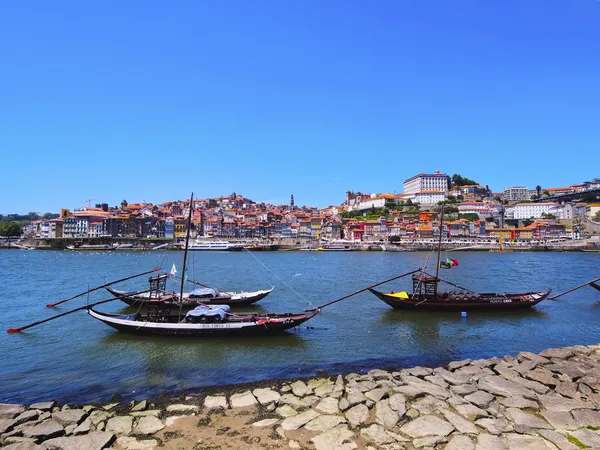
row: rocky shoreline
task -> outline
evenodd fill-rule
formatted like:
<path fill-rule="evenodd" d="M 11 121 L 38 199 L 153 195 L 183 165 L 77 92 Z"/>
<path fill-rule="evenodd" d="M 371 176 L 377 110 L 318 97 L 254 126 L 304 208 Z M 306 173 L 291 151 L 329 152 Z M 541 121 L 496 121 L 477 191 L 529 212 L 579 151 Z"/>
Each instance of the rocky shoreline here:
<path fill-rule="evenodd" d="M 374 449 L 443 449 L 449 450 L 542 449 L 575 450 L 581 448 L 600 448 L 600 345 L 549 349 L 537 354 L 526 352 L 500 358 L 456 361 L 437 368 L 417 367 L 396 371 L 372 370 L 365 374 L 352 373 L 338 376 L 214 388 L 199 394 L 181 394 L 125 403 L 115 402 L 99 405 L 60 405 L 56 402 L 46 402 L 29 405 L 0 404 L 0 441 L 3 450 L 66 449 L 91 450 L 109 448 L 133 450 L 158 448 L 199 450 L 284 448 L 329 450 Z"/>

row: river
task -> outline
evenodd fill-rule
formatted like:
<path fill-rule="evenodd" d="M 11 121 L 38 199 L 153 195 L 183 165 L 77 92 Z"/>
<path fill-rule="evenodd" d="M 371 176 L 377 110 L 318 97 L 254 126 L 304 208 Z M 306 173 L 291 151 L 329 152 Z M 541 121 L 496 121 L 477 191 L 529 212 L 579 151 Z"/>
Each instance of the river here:
<path fill-rule="evenodd" d="M 480 358 L 580 344 L 586 345 L 600 343 L 600 293 L 587 286 L 556 301 L 545 301 L 530 310 L 497 313 L 469 312 L 466 318 L 458 312 L 395 311 L 367 291 L 331 306 L 297 330 L 278 336 L 232 338 L 178 338 L 140 337 L 119 333 L 81 311 L 19 333 L 7 335 L 6 329 L 21 326 L 110 296 L 103 289 L 55 308 L 46 308 L 45 304 L 69 297 L 87 289 L 159 266 L 168 272 L 174 263 L 180 271 L 183 252 L 162 251 L 142 252 L 95 252 L 0 250 L 0 273 L 4 277 L 0 309 L 2 361 L 0 368 L 0 403 L 23 403 L 55 399 L 70 403 L 103 401 L 118 393 L 126 399 L 145 398 L 164 391 L 199 390 L 208 386 L 319 374 L 331 374 L 380 368 L 396 369 L 420 364 L 429 365 L 465 358 Z M 430 263 L 436 255 L 426 252 L 195 252 L 188 255 L 189 278 L 229 290 L 259 290 L 275 285 L 276 290 L 249 311 L 299 312 L 380 281 Z M 476 291 L 516 292 L 551 289 L 558 293 L 600 276 L 600 253 L 536 252 L 495 253 L 458 251 L 447 254 L 460 262 L 458 267 L 443 271 L 444 278 Z M 114 286 L 121 289 L 147 289 L 146 275 Z M 128 311 L 117 301 L 98 306 L 103 312 Z M 408 278 L 385 285 L 382 290 L 409 289 Z M 178 289 L 174 279 L 169 286 Z"/>

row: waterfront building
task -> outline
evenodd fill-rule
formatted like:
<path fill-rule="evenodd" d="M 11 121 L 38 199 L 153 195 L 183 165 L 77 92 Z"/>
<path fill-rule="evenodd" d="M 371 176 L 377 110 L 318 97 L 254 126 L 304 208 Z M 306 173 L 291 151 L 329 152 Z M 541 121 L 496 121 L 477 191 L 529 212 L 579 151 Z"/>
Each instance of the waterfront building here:
<path fill-rule="evenodd" d="M 446 194 L 448 191 L 448 186 L 451 178 L 445 174 L 440 173 L 439 170 L 435 170 L 433 174 L 420 173 L 404 181 L 403 189 L 405 194 L 414 194 L 425 191 L 437 191 Z"/>

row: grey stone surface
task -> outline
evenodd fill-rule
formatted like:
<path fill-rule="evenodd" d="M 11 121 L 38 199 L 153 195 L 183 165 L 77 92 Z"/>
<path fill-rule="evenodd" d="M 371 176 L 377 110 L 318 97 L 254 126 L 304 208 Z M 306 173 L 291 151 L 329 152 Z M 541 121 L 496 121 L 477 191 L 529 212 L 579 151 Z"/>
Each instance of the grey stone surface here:
<path fill-rule="evenodd" d="M 453 435 L 444 450 L 475 450 L 475 446 L 472 441 L 468 436 L 462 435 Z"/>
<path fill-rule="evenodd" d="M 478 435 L 476 445 L 476 450 L 508 450 L 507 446 L 503 440 L 500 437 L 485 433 L 483 433 Z"/>
<path fill-rule="evenodd" d="M 128 435 L 132 432 L 133 424 L 133 416 L 117 416 L 109 419 L 106 425 L 106 431 L 116 434 L 118 436 Z"/>
<path fill-rule="evenodd" d="M 133 412 L 138 411 L 142 411 L 146 409 L 147 407 L 147 402 L 146 400 L 142 400 L 142 401 L 136 403 L 132 406 L 131 411 Z"/>
<path fill-rule="evenodd" d="M 85 411 L 81 409 L 68 409 L 51 414 L 53 419 L 64 427 L 73 424 L 77 425 L 83 421 L 87 415 Z"/>
<path fill-rule="evenodd" d="M 505 418 L 483 418 L 476 421 L 475 422 L 476 425 L 486 430 L 490 434 L 499 436 L 503 433 L 513 430 L 509 423 Z"/>
<path fill-rule="evenodd" d="M 257 405 L 258 401 L 250 391 L 246 391 L 241 393 L 231 395 L 229 400 L 232 408 L 245 407 Z"/>
<path fill-rule="evenodd" d="M 265 427 L 272 426 L 279 422 L 279 421 L 280 420 L 271 418 L 269 419 L 264 419 L 253 423 L 252 426 L 255 427 Z"/>
<path fill-rule="evenodd" d="M 490 403 L 495 397 L 489 393 L 484 391 L 477 391 L 473 393 L 465 396 L 464 398 L 468 401 L 483 409 L 486 409 Z"/>
<path fill-rule="evenodd" d="M 446 420 L 460 433 L 469 434 L 478 434 L 478 429 L 474 424 L 458 414 L 444 408 L 441 412 Z"/>
<path fill-rule="evenodd" d="M 420 438 L 428 436 L 446 436 L 454 431 L 454 427 L 448 422 L 432 415 L 428 415 L 424 416 L 421 416 L 414 420 L 406 424 L 401 427 L 401 432 L 413 438 Z"/>
<path fill-rule="evenodd" d="M 281 395 L 276 391 L 266 388 L 268 389 L 255 389 L 251 392 L 256 398 L 258 402 L 262 405 L 267 405 L 271 403 L 278 403 L 281 397 Z"/>
<path fill-rule="evenodd" d="M 375 443 L 380 445 L 389 444 L 396 442 L 396 439 L 389 433 L 384 429 L 384 427 L 378 424 L 373 424 L 365 428 L 362 428 L 360 432 L 361 436 L 367 440 Z"/>
<path fill-rule="evenodd" d="M 228 407 L 227 398 L 224 396 L 207 396 L 204 401 L 204 406 L 209 409 L 216 408 L 222 408 L 227 409 Z"/>
<path fill-rule="evenodd" d="M 505 412 L 507 418 L 508 418 L 513 422 L 517 424 L 522 424 L 532 428 L 537 428 L 550 429 L 552 428 L 548 422 L 533 415 L 516 408 L 507 408 Z"/>
<path fill-rule="evenodd" d="M 105 448 L 112 443 L 115 437 L 113 433 L 107 432 L 92 432 L 81 436 L 61 437 L 48 440 L 43 443 L 43 448 L 50 450 L 100 450 Z"/>
<path fill-rule="evenodd" d="M 23 436 L 37 438 L 43 440 L 49 439 L 55 437 L 61 436 L 64 432 L 63 427 L 54 420 L 50 419 L 46 421 L 36 425 L 25 426 L 21 428 Z"/>
<path fill-rule="evenodd" d="M 537 433 L 553 444 L 561 450 L 579 450 L 579 447 L 569 442 L 565 436 L 555 431 L 551 430 L 538 430 Z"/>
<path fill-rule="evenodd" d="M 471 404 L 461 404 L 453 406 L 461 415 L 470 420 L 474 420 L 480 418 L 486 417 L 489 415 L 486 411 Z"/>
<path fill-rule="evenodd" d="M 366 398 L 376 402 L 380 401 L 386 394 L 387 396 L 387 389 L 383 388 L 376 388 L 366 392 L 365 395 Z"/>
<path fill-rule="evenodd" d="M 17 416 L 25 411 L 27 409 L 23 405 L 13 404 L 0 404 L 0 419 L 11 419 Z"/>
<path fill-rule="evenodd" d="M 509 449 L 510 450 L 553 450 L 557 448 L 554 445 L 541 437 L 537 436 L 520 435 L 518 434 L 510 433 L 505 436 Z"/>
<path fill-rule="evenodd" d="M 159 431 L 166 427 L 157 417 L 151 416 L 146 416 L 139 419 L 133 429 L 133 434 L 147 435 L 154 434 Z"/>
<path fill-rule="evenodd" d="M 23 423 L 35 420 L 39 417 L 39 415 L 38 411 L 34 410 L 27 410 L 20 414 L 12 420 L 12 425 L 13 427 Z"/>
<path fill-rule="evenodd" d="M 56 405 L 56 401 L 50 401 L 46 402 L 42 402 L 31 404 L 29 408 L 32 409 L 36 409 L 42 411 L 49 411 Z"/>
<path fill-rule="evenodd" d="M 399 416 L 398 412 L 393 410 L 390 405 L 388 399 L 384 399 L 386 400 L 382 400 L 375 405 L 375 419 L 377 423 L 387 428 L 391 428 L 395 426 L 399 420 Z"/>
<path fill-rule="evenodd" d="M 291 384 L 291 387 L 293 394 L 300 398 L 304 396 L 309 394 L 311 391 L 306 384 L 301 380 L 299 380 Z"/>
<path fill-rule="evenodd" d="M 307 410 L 296 415 L 289 417 L 285 418 L 281 424 L 282 428 L 287 431 L 297 429 L 314 419 L 320 415 L 319 413 L 313 410 Z"/>
<path fill-rule="evenodd" d="M 91 420 L 88 416 L 83 422 L 76 427 L 74 428 L 73 433 L 75 435 L 85 434 L 93 430 L 91 428 L 92 424 Z"/>
<path fill-rule="evenodd" d="M 297 415 L 298 413 L 293 407 L 287 404 L 286 404 L 277 408 L 275 411 L 280 416 L 285 418 Z"/>
<path fill-rule="evenodd" d="M 478 385 L 480 389 L 492 394 L 499 395 L 506 397 L 515 396 L 521 396 L 530 399 L 536 398 L 536 394 L 531 390 L 518 383 L 506 379 L 499 376 L 486 376 L 478 381 Z"/>
<path fill-rule="evenodd" d="M 117 444 L 126 450 L 151 450 L 158 446 L 159 442 L 155 439 L 144 439 L 142 440 L 131 437 L 121 436 L 116 441 Z"/>
<path fill-rule="evenodd" d="M 595 431 L 584 428 L 569 433 L 583 443 L 585 445 L 589 447 L 600 447 L 600 434 Z"/>
<path fill-rule="evenodd" d="M 588 408 L 593 409 L 593 405 L 587 403 L 580 400 L 565 398 L 561 396 L 557 395 L 540 395 L 538 398 L 544 408 L 553 411 L 564 411 L 569 412 L 575 409 L 584 409 Z"/>
<path fill-rule="evenodd" d="M 325 397 L 315 406 L 315 410 L 323 414 L 339 414 L 338 400 L 332 397 Z"/>
<path fill-rule="evenodd" d="M 346 411 L 345 416 L 350 425 L 354 428 L 361 425 L 366 422 L 369 416 L 369 410 L 365 404 L 359 404 Z"/>
<path fill-rule="evenodd" d="M 324 432 L 332 429 L 341 424 L 346 422 L 346 419 L 344 417 L 337 415 L 321 415 L 304 424 L 304 428 L 311 431 L 319 431 Z"/>
<path fill-rule="evenodd" d="M 573 430 L 579 428 L 574 418 L 570 412 L 558 411 L 552 411 L 543 409 L 538 412 L 554 429 L 559 430 Z"/>
<path fill-rule="evenodd" d="M 350 439 L 354 436 L 354 433 L 348 429 L 347 425 L 340 425 L 332 429 L 316 436 L 311 439 L 314 445 L 316 450 L 352 450 L 357 448 L 357 444 Z"/>

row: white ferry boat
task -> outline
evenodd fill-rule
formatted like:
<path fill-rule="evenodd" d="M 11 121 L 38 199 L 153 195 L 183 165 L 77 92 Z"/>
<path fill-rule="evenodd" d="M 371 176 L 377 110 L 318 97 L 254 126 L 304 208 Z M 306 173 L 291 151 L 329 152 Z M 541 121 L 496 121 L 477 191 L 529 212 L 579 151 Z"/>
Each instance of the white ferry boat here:
<path fill-rule="evenodd" d="M 193 251 L 239 251 L 243 249 L 243 246 L 240 244 L 232 243 L 228 241 L 218 240 L 196 240 L 190 243 L 189 242 L 188 250 Z"/>

